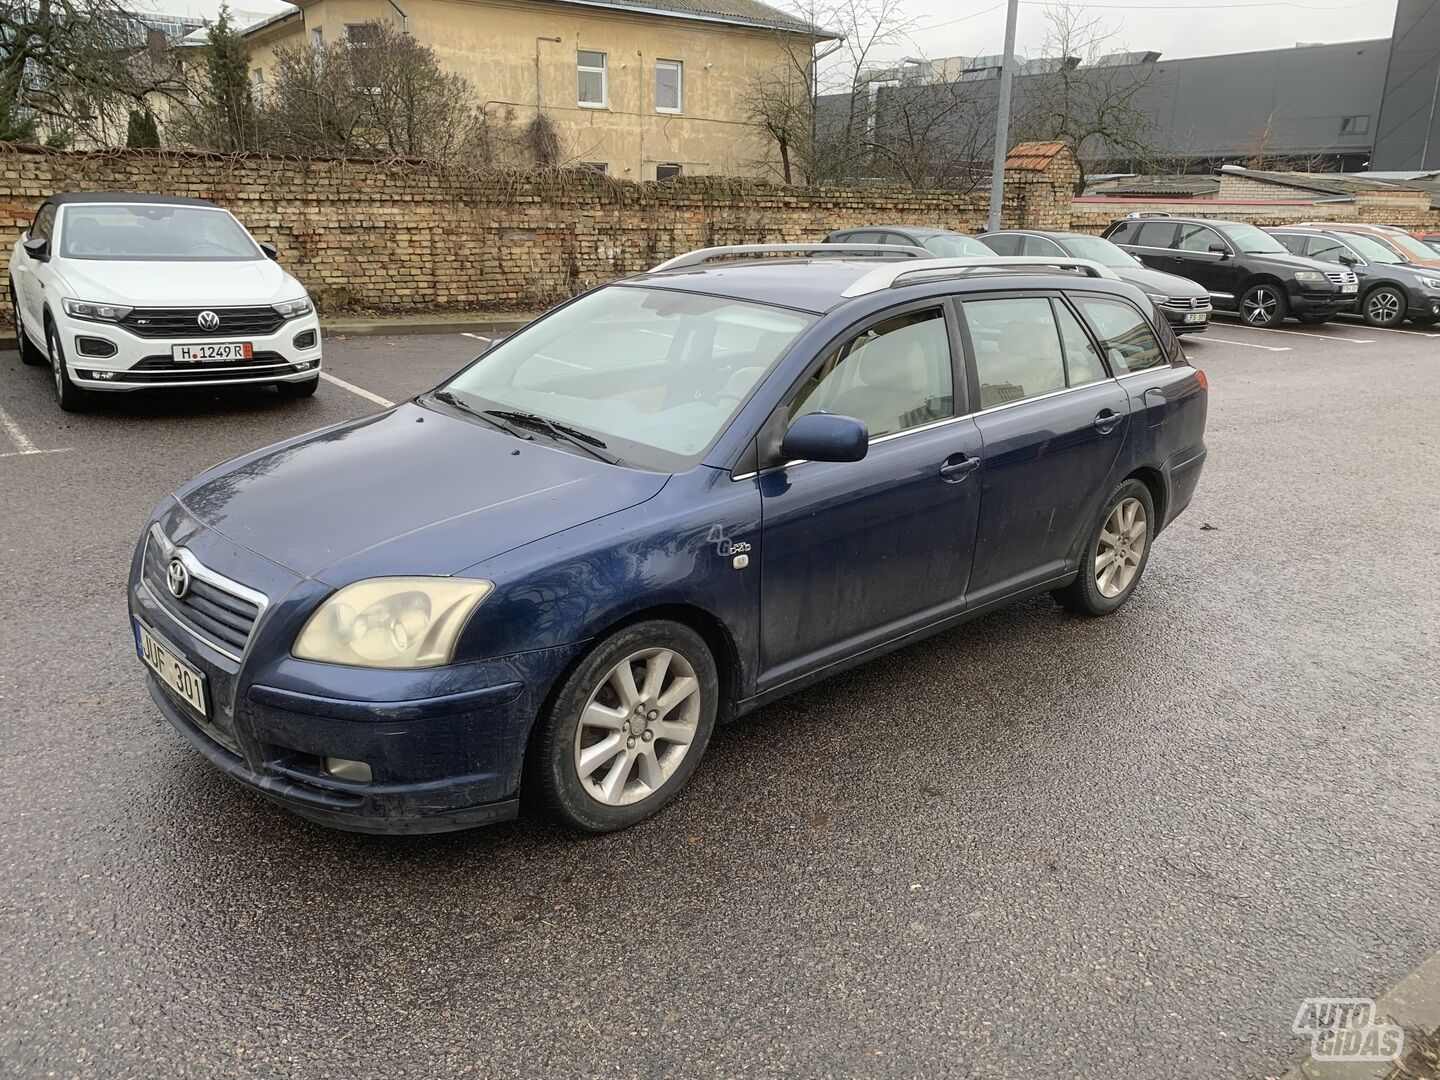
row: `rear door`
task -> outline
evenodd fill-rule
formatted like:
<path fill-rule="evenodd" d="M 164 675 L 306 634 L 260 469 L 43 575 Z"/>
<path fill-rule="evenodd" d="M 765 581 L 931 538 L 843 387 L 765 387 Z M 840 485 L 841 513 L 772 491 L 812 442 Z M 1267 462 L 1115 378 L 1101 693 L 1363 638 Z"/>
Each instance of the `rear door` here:
<path fill-rule="evenodd" d="M 1073 558 L 1073 551 L 1112 484 L 1112 474 L 1126 431 L 1130 406 L 1125 391 L 1106 369 L 1101 354 L 1062 295 L 1053 293 L 1015 293 L 964 299 L 960 305 L 967 342 L 972 396 L 981 406 L 975 418 L 985 448 L 980 520 L 970 578 L 969 606 L 980 605 L 1061 576 Z"/>
<path fill-rule="evenodd" d="M 1173 247 L 1178 225 L 1173 221 L 1158 219 L 1141 221 L 1131 243 L 1123 246 L 1146 266 L 1166 273 L 1179 273 Z"/>

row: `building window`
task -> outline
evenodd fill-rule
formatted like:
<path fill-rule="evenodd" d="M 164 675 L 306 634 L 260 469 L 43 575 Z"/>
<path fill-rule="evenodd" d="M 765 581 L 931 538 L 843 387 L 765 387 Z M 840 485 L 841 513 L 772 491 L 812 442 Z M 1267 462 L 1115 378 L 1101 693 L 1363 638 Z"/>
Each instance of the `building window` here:
<path fill-rule="evenodd" d="M 323 32 L 322 28 L 313 28 L 310 33 L 311 46 L 317 51 L 322 50 L 324 45 Z"/>
<path fill-rule="evenodd" d="M 656 65 L 656 112 L 678 114 L 683 111 L 683 66 L 681 62 L 668 60 L 657 60 Z"/>
<path fill-rule="evenodd" d="M 1368 133 L 1369 115 L 1354 115 L 1342 117 L 1339 130 L 1341 135 L 1353 135 Z"/>
<path fill-rule="evenodd" d="M 590 162 L 580 162 L 579 167 L 584 170 L 590 170 L 607 176 L 609 171 L 608 162 Z"/>
<path fill-rule="evenodd" d="M 680 164 L 671 163 L 669 164 L 657 164 L 656 169 L 656 179 L 661 181 L 673 179 L 681 176 L 683 171 Z"/>
<path fill-rule="evenodd" d="M 251 77 L 253 98 L 256 104 L 262 104 L 264 95 L 264 83 L 263 70 L 260 68 L 254 68 L 251 73 Z"/>
<path fill-rule="evenodd" d="M 578 102 L 581 107 L 604 108 L 608 106 L 608 96 L 606 58 L 605 52 L 579 50 L 577 54 L 578 86 Z"/>

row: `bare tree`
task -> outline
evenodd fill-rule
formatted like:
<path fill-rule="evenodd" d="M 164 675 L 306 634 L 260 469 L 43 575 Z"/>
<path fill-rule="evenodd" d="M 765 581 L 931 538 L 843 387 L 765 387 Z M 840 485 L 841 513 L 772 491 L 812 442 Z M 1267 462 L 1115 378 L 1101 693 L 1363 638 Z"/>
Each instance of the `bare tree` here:
<path fill-rule="evenodd" d="M 916 188 L 941 189 L 969 193 L 988 179 L 994 132 L 994 99 L 983 82 L 943 80 L 879 90 L 873 108 L 873 119 L 863 143 L 865 165 L 870 175 Z"/>
<path fill-rule="evenodd" d="M 1082 183 L 1087 166 L 1113 162 L 1146 163 L 1157 157 L 1159 137 L 1147 99 L 1156 68 L 1150 63 L 1110 63 L 1103 58 L 1118 51 L 1113 29 L 1077 3 L 1063 3 L 1047 8 L 1044 15 L 1049 24 L 1044 46 L 1045 54 L 1059 61 L 1050 72 L 1025 78 L 1019 113 L 1013 126 L 1016 141 L 1061 141 L 1068 145 L 1081 165 Z"/>
<path fill-rule="evenodd" d="M 1273 109 L 1266 116 L 1263 122 L 1248 135 L 1243 145 L 1244 167 L 1260 170 L 1297 172 L 1316 172 L 1325 171 L 1329 159 L 1322 153 L 1287 152 L 1276 147 L 1280 140 L 1279 121 L 1276 113 Z"/>

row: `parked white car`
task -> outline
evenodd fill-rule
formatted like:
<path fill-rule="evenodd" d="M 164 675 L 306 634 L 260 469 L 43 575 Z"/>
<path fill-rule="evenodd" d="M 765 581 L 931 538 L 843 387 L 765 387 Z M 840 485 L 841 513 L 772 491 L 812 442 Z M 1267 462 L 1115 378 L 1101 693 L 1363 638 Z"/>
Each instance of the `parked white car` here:
<path fill-rule="evenodd" d="M 68 411 L 81 409 L 95 392 L 273 383 L 284 396 L 303 397 L 316 391 L 321 363 L 320 327 L 305 287 L 277 265 L 274 245 L 258 243 L 229 211 L 204 200 L 118 193 L 55 194 L 42 203 L 30 228 L 14 246 L 9 263 L 10 298 L 16 310 L 20 352 L 26 363 L 51 366 L 59 407 Z"/>

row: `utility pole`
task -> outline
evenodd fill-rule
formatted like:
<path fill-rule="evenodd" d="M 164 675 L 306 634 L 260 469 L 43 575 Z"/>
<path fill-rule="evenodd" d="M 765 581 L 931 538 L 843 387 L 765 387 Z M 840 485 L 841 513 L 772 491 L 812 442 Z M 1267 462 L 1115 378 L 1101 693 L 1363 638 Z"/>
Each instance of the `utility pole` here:
<path fill-rule="evenodd" d="M 997 107 L 997 114 L 988 223 L 988 231 L 1000 230 L 1004 191 L 1004 168 L 1008 146 L 1008 131 L 1014 63 L 1014 48 L 1019 0 L 1008 0 L 1004 46 Z"/>

